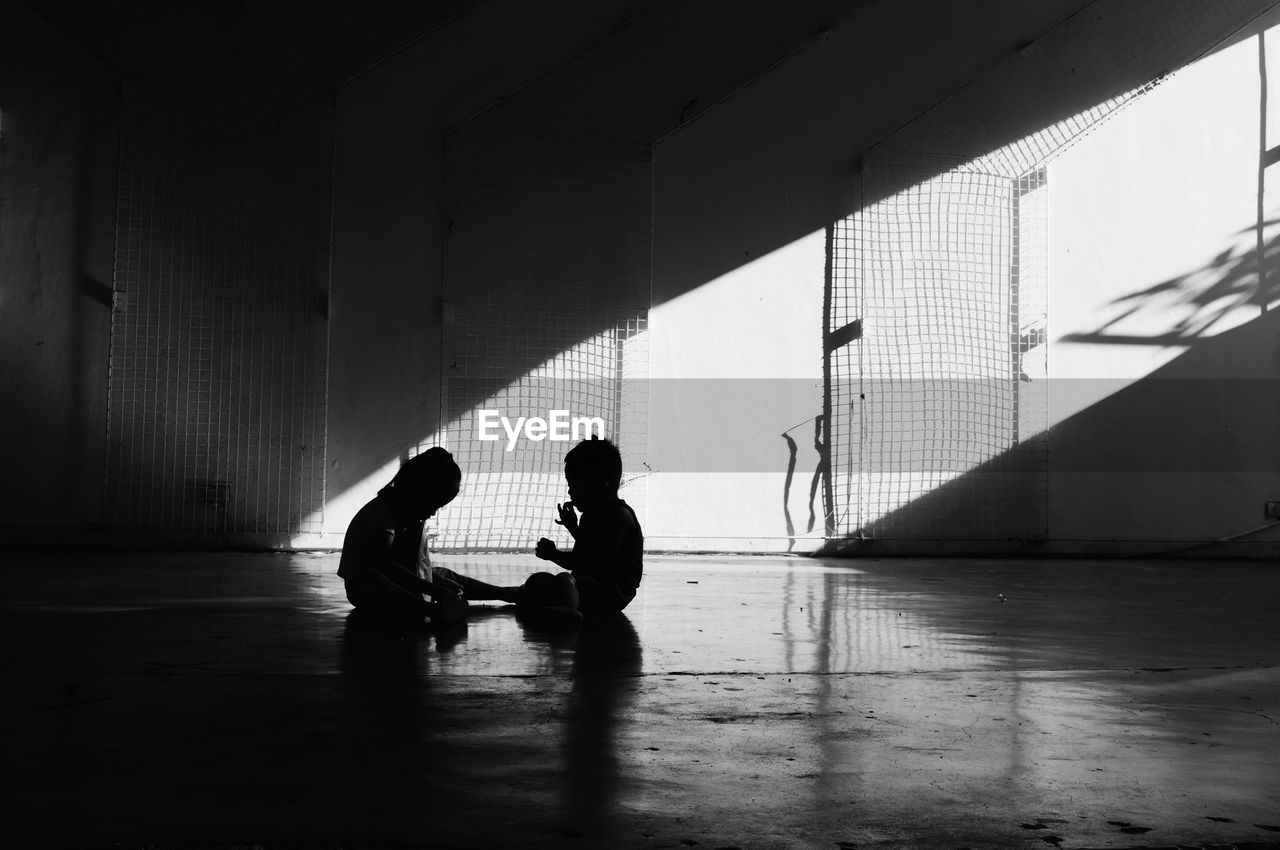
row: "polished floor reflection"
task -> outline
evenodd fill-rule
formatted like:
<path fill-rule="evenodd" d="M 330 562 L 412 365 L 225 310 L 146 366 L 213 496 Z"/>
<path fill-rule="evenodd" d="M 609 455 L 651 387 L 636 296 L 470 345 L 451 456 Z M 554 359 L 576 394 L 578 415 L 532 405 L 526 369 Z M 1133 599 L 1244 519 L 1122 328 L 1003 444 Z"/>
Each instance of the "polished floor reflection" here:
<path fill-rule="evenodd" d="M 1263 563 L 969 560 L 820 561 L 794 558 L 648 558 L 642 592 L 623 617 L 566 628 L 526 620 L 504 605 L 477 607 L 465 623 L 442 629 L 370 619 L 351 612 L 335 574 L 337 555 L 10 553 L 4 553 L 11 584 L 0 609 L 5 644 L 4 796 L 21 840 L 32 846 L 254 845 L 514 847 L 1142 847 L 1280 843 L 1280 569 Z M 514 582 L 539 565 L 531 556 L 439 558 L 448 567 L 489 580 Z"/>

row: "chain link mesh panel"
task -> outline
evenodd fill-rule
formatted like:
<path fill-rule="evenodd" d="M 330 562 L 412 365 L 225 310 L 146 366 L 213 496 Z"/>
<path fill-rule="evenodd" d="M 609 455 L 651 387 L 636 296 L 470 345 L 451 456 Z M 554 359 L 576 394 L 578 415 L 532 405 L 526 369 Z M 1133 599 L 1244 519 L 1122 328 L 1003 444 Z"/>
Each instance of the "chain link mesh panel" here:
<path fill-rule="evenodd" d="M 442 515 L 435 547 L 442 551 L 528 549 L 543 535 L 567 546 L 570 539 L 553 523 L 556 503 L 567 500 L 562 458 L 573 442 L 528 431 L 513 439 L 499 422 L 566 417 L 571 438 L 595 434 L 612 439 L 628 459 L 644 453 L 647 420 L 648 313 L 651 281 L 651 172 L 649 144 L 641 142 L 537 137 L 461 132 L 449 139 L 442 431 L 431 438 L 451 449 L 464 473 L 462 492 Z M 643 480 L 624 483 L 622 494 L 640 514 L 643 509 Z M 484 416 L 496 440 L 480 439 Z"/>
<path fill-rule="evenodd" d="M 830 231 L 832 284 L 829 308 L 829 332 L 860 321 L 860 337 L 830 352 L 831 476 L 837 532 L 872 537 L 953 537 L 971 539 L 1044 536 L 1043 489 L 1044 451 L 1011 451 L 1048 426 L 1044 396 L 1024 390 L 1029 381 L 1045 377 L 1045 220 L 1045 182 L 1043 170 L 1016 178 L 938 159 L 931 168 L 937 175 L 894 192 L 921 166 L 920 158 L 879 157 L 868 164 L 862 176 L 867 195 L 883 198 L 836 224 Z M 966 487 L 946 486 L 967 475 Z"/>
<path fill-rule="evenodd" d="M 242 97 L 130 89 L 125 99 L 122 124 L 110 372 L 106 485 L 107 517 L 116 527 L 224 533 L 296 533 L 320 530 L 324 498 L 329 220 L 332 162 L 332 115 L 324 109 Z"/>

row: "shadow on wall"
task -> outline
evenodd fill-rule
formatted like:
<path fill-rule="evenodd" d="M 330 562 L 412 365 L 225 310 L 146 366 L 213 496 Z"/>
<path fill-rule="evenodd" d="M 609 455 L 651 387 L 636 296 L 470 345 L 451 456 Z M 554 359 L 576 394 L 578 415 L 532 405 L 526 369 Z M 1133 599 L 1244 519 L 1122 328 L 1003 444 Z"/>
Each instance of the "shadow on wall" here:
<path fill-rule="evenodd" d="M 445 417 L 462 415 L 509 384 L 592 339 L 646 315 L 649 301 L 652 246 L 652 174 L 650 145 L 632 140 L 581 139 L 460 132 L 450 135 L 444 291 L 447 314 L 444 330 Z M 613 339 L 553 371 L 567 390 L 587 395 L 593 382 L 613 381 L 619 365 Z"/>
<path fill-rule="evenodd" d="M 1280 310 L 1272 310 L 1240 326 L 1211 336 L 1208 331 L 1235 311 L 1256 308 L 1280 298 L 1275 282 L 1258 283 L 1258 252 L 1231 249 L 1200 269 L 1115 300 L 1127 308 L 1124 317 L 1148 314 L 1168 316 L 1172 305 L 1182 311 L 1167 332 L 1142 336 L 1108 333 L 1119 321 L 1108 322 L 1092 333 L 1068 335 L 1061 342 L 1188 346 L 1186 352 L 1138 381 L 1070 379 L 1048 381 L 1048 397 L 1069 403 L 1072 396 L 1099 400 L 1040 434 L 876 521 L 895 532 L 870 540 L 857 531 L 829 543 L 823 554 L 858 555 L 919 543 L 926 546 L 948 541 L 960 546 L 965 537 L 953 529 L 981 528 L 990 505 L 985 502 L 994 480 L 1042 502 L 1032 510 L 1047 518 L 1051 490 L 1074 489 L 1072 516 L 1060 515 L 1063 526 L 1002 541 L 1013 548 L 1034 550 L 1042 540 L 1231 541 L 1271 529 L 1261 510 L 1266 481 L 1280 474 L 1280 451 L 1273 436 L 1280 431 Z M 1047 482 L 1027 473 L 1048 444 Z M 1280 249 L 1280 237 L 1266 244 L 1263 254 L 1268 262 Z"/>
<path fill-rule="evenodd" d="M 673 240 L 654 244 L 666 264 L 654 301 L 667 301 L 825 226 L 845 209 L 844 187 L 856 160 L 887 137 L 882 128 L 911 125 L 919 110 L 902 114 L 903 103 L 921 95 L 927 84 L 904 82 L 898 97 L 878 103 L 850 128 L 847 115 L 830 107 L 848 81 L 832 75 L 832 54 L 859 41 L 860 25 L 886 25 L 901 11 L 855 13 L 822 39 L 697 120 L 661 138 L 655 187 L 662 203 L 656 210 L 655 234 Z M 1210 22 L 1188 17 L 1184 32 L 1170 25 L 1160 28 L 1167 40 L 1153 39 L 1121 66 L 1103 69 L 1059 67 L 1077 62 L 1068 49 L 1091 40 L 1104 45 L 1119 41 L 1149 12 L 1110 2 L 1099 4 L 1095 15 L 1059 9 L 1057 18 L 1022 25 L 1050 29 L 1035 31 L 1048 47 L 999 55 L 998 72 L 954 80 L 946 91 L 923 94 L 948 108 L 931 112 L 912 138 L 952 153 L 983 154 L 1147 83 L 1202 52 L 1238 24 L 1223 23 L 1232 13 L 1247 21 L 1253 7 L 1242 2 L 1234 11 L 1215 11 Z M 505 386 L 613 324 L 589 301 L 584 301 L 569 328 L 559 321 L 521 346 L 501 350 L 502 369 L 486 375 L 486 387 Z M 519 93 L 485 114 L 481 125 L 517 135 L 527 126 L 584 131 L 567 117 L 553 118 L 567 108 L 555 98 L 575 103 L 567 73 Z M 484 402 L 485 393 L 472 391 L 450 400 L 452 410 L 467 409 Z M 495 245 L 528 242 L 528 232 L 491 233 Z M 463 281 L 482 280 L 464 260 L 449 272 Z M 956 121 L 955 106 L 985 104 L 980 122 L 967 113 Z M 498 206 L 513 199 L 496 192 L 489 201 Z M 884 196 L 904 187 L 886 183 L 878 187 Z M 617 213 L 605 205 L 598 213 L 606 217 Z M 501 348 L 504 339 L 489 340 Z"/>
<path fill-rule="evenodd" d="M 1006 79 L 1035 68 L 1034 95 L 999 101 L 983 112 L 983 120 L 950 125 L 953 135 L 939 141 L 945 150 L 984 152 L 1147 82 L 1189 55 L 1186 43 L 1155 44 L 1123 66 L 1058 74 L 1057 63 L 1012 47 L 1067 27 L 1074 41 L 1116 42 L 1134 14 L 1110 1 L 1095 15 L 1075 15 L 1085 3 L 1061 3 L 1036 9 L 1009 3 L 1011 13 L 957 47 L 953 25 L 973 25 L 972 15 L 941 3 L 927 33 L 916 32 L 920 10 L 905 5 L 852 2 L 805 7 L 821 35 L 738 89 L 727 87 L 713 110 L 699 99 L 696 120 L 681 120 L 692 92 L 664 81 L 674 100 L 657 104 L 644 90 L 600 97 L 596 64 L 604 57 L 619 86 L 630 85 L 639 73 L 656 74 L 653 53 L 688 33 L 657 37 L 663 15 L 641 16 L 601 44 L 453 130 L 499 132 L 514 141 L 581 140 L 603 136 L 661 143 L 656 147 L 654 247 L 664 266 L 655 268 L 654 302 L 666 302 L 815 231 L 847 212 L 845 186 L 857 159 L 898 129 L 973 82 L 980 89 L 992 64 L 1007 68 Z M 583 298 L 568 319 L 550 312 L 544 299 L 529 298 L 514 312 L 505 305 L 508 295 L 487 279 L 484 254 L 451 258 L 447 273 L 499 318 L 529 329 L 515 345 L 501 333 L 478 338 L 491 349 L 495 366 L 476 381 L 467 376 L 447 402 L 450 411 L 475 409 L 494 390 L 518 382 L 536 368 L 615 326 L 612 309 Z M 497 190 L 484 199 L 496 223 L 520 201 L 544 217 L 535 223 L 509 216 L 510 230 L 492 229 L 487 235 L 495 247 L 532 246 L 588 215 L 603 223 L 614 217 L 625 230 L 625 212 L 615 203 L 588 209 L 557 192 L 555 179 L 548 179 L 525 199 Z M 387 404 L 389 417 L 368 425 L 382 437 L 361 449 L 370 454 L 340 456 L 341 480 L 350 488 L 394 459 L 387 443 L 398 442 L 403 453 L 443 423 L 401 420 L 410 413 Z M 593 269 L 600 251 L 577 258 L 564 253 L 552 264 L 532 253 L 524 259 L 531 267 L 599 279 L 605 291 L 613 284 L 607 270 Z M 464 236 L 468 222 L 446 215 L 446 241 Z M 867 74 L 895 75 L 894 86 L 858 86 Z M 855 89 L 857 105 L 833 108 Z"/>
<path fill-rule="evenodd" d="M 823 532 L 828 538 L 834 535 L 834 519 L 830 506 L 831 496 L 829 488 L 822 485 L 830 479 L 830 454 L 827 446 L 825 430 L 825 415 L 819 414 L 808 423 L 802 423 L 780 435 L 787 447 L 788 457 L 783 489 L 783 518 L 788 539 L 787 552 L 793 552 L 797 541 L 797 527 L 791 512 L 792 490 L 794 485 L 798 453 L 798 445 L 790 433 L 812 423 L 813 435 L 813 448 L 818 459 L 807 483 L 807 521 L 802 534 L 811 534 L 815 529 L 819 515 L 823 517 Z"/>
<path fill-rule="evenodd" d="M 1242 308 L 1263 309 L 1280 300 L 1280 278 L 1267 272 L 1280 254 L 1280 235 L 1263 244 L 1260 263 L 1258 249 L 1233 246 L 1223 251 L 1202 268 L 1113 300 L 1110 305 L 1119 311 L 1118 315 L 1091 332 L 1070 334 L 1062 337 L 1062 342 L 1120 345 L 1150 345 L 1159 346 L 1189 344 L 1206 337 L 1212 329 Z M 1147 335 L 1126 334 L 1120 327 L 1128 320 L 1167 316 L 1171 314 L 1182 316 L 1163 334 Z M 1252 240 L 1256 229 L 1241 230 L 1238 236 Z M 1263 222 L 1259 230 L 1280 224 L 1280 219 Z"/>
<path fill-rule="evenodd" d="M 63 42 L 22 8 L 5 7 L 0 50 L 0 289 L 0 398 L 5 411 L 4 444 L 6 470 L 11 479 L 25 483 L 0 497 L 0 526 L 26 528 L 100 521 L 102 505 L 102 436 L 105 411 L 118 125 L 119 81 L 106 67 Z"/>
<path fill-rule="evenodd" d="M 1055 11 L 1064 18 L 1029 23 L 1019 18 L 1038 3 L 1003 11 L 998 25 L 961 6 L 878 4 L 853 17 L 824 40 L 661 143 L 657 162 L 680 173 L 687 187 L 672 188 L 659 176 L 658 191 L 669 198 L 657 235 L 676 234 L 693 248 L 669 264 L 654 301 L 670 300 L 851 213 L 839 187 L 852 176 L 858 159 L 881 144 L 903 142 L 904 149 L 967 157 L 983 155 L 1143 85 L 1200 57 L 1207 49 L 1219 49 L 1257 32 L 1259 23 L 1235 32 L 1270 3 L 1235 3 L 1192 9 L 1190 3 L 1155 5 L 1104 0 Z M 997 27 L 1017 25 L 1033 27 L 1015 51 L 1000 42 L 1001 56 L 986 40 Z M 991 49 L 990 63 L 968 77 L 947 78 L 948 69 Z M 863 73 L 856 89 L 834 73 Z M 913 33 L 916 41 L 902 44 L 884 33 Z M 952 53 L 959 40 L 971 51 L 959 59 Z M 871 74 L 893 83 L 864 85 Z M 953 27 L 941 36 L 933 30 L 940 21 Z M 883 198 L 903 187 L 884 185 Z M 854 55 L 874 65 L 854 65 Z M 958 28 L 988 31 L 956 34 Z M 947 21 L 958 10 L 963 20 Z M 863 29 L 873 23 L 888 30 Z M 909 140 L 899 133 L 910 127 Z"/>
<path fill-rule="evenodd" d="M 328 239 L 328 203 L 331 193 L 331 111 L 315 101 L 132 87 L 126 94 L 123 115 L 113 324 L 107 520 L 116 528 L 219 534 L 292 533 L 323 501 Z"/>

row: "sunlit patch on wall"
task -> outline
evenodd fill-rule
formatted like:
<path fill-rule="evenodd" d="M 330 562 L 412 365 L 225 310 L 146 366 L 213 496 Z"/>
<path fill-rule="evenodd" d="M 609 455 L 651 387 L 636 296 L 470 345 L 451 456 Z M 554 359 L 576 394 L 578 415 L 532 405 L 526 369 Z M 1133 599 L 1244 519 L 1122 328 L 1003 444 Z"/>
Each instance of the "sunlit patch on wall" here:
<path fill-rule="evenodd" d="M 912 151 L 909 130 L 864 159 L 858 183 L 856 211 L 829 228 L 825 376 L 830 463 L 829 501 L 836 535 L 864 538 L 1043 539 L 1047 536 L 1047 398 L 1048 176 L 1045 164 L 1128 102 L 1156 85 L 1152 82 L 976 158 Z"/>

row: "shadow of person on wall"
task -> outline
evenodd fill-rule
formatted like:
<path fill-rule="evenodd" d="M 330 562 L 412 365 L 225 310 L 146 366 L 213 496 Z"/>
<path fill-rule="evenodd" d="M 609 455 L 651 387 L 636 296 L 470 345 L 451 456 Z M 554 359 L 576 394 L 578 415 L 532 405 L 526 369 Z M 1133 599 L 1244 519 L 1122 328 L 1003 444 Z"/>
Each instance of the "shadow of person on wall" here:
<path fill-rule="evenodd" d="M 818 461 L 810 480 L 808 499 L 808 521 L 805 534 L 812 533 L 816 522 L 815 504 L 819 488 L 829 475 L 830 460 L 825 433 L 825 415 L 819 414 L 811 420 L 814 424 L 814 448 L 818 456 Z M 788 463 L 783 490 L 783 509 L 788 543 L 787 552 L 793 551 L 796 541 L 796 532 L 790 509 L 790 498 L 795 469 L 797 464 L 798 446 L 789 433 L 807 423 L 800 423 L 780 435 L 788 446 Z M 832 517 L 826 503 L 827 497 L 824 490 L 822 502 L 825 520 L 824 533 L 829 537 L 832 532 Z"/>

